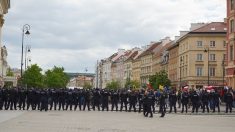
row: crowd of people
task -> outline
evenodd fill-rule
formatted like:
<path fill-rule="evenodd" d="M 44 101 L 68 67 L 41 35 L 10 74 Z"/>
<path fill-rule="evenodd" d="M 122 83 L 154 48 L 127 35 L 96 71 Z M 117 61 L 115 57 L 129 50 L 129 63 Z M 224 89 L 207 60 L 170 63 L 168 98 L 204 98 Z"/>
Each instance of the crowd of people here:
<path fill-rule="evenodd" d="M 143 112 L 144 116 L 148 117 L 153 117 L 153 113 L 155 113 L 157 107 L 160 114 L 161 112 L 161 117 L 164 117 L 167 108 L 169 108 L 169 113 L 173 112 L 177 113 L 177 109 L 181 109 L 181 113 L 188 112 L 189 107 L 192 107 L 192 113 L 198 113 L 200 108 L 202 113 L 207 112 L 216 112 L 214 111 L 220 112 L 220 104 L 222 99 L 225 103 L 226 107 L 225 113 L 232 112 L 232 108 L 234 99 L 234 91 L 231 89 L 224 89 L 224 94 L 222 97 L 217 90 L 213 90 L 209 91 L 201 89 L 202 90 L 174 90 L 176 89 L 159 91 L 141 89 L 139 90 L 128 90 L 122 89 L 118 90 L 98 89 L 99 88 L 91 89 L 38 89 L 32 88 L 28 89 L 20 88 L 13 88 L 9 89 L 3 88 L 0 91 L 0 110 L 38 110 L 42 111 L 55 110 L 88 110 L 88 111 L 92 110 L 113 111 L 139 112 Z"/>

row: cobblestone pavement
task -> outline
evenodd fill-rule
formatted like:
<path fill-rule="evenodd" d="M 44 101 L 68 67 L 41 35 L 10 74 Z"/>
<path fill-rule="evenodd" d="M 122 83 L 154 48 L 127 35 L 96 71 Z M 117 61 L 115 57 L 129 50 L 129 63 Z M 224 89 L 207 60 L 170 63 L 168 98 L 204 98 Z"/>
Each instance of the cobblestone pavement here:
<path fill-rule="evenodd" d="M 0 132 L 151 132 L 156 132 L 183 132 L 187 131 L 194 132 L 198 132 L 202 131 L 209 132 L 231 132 L 235 130 L 235 114 L 220 115 L 216 114 L 212 115 L 204 114 L 189 114 L 185 115 L 179 114 L 167 114 L 164 118 L 160 118 L 158 114 L 154 114 L 154 118 L 145 118 L 142 113 L 126 112 L 116 112 L 86 111 L 50 111 L 46 112 L 34 111 L 28 111 L 24 112 L 18 111 L 0 111 Z"/>

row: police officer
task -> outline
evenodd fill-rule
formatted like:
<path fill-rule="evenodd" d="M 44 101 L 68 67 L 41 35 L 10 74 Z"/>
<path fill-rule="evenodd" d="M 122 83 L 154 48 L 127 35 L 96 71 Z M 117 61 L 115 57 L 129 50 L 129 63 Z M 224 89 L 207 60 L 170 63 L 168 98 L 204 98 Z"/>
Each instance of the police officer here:
<path fill-rule="evenodd" d="M 129 101 L 130 105 L 129 107 L 129 111 L 130 113 L 133 107 L 134 111 L 135 112 L 136 112 L 136 108 L 137 96 L 135 92 L 134 91 L 130 91 L 132 92 L 129 94 Z"/>
<path fill-rule="evenodd" d="M 128 95 L 126 91 L 124 90 L 122 90 L 120 94 L 121 106 L 120 111 L 124 110 L 123 109 L 123 107 L 125 107 L 125 111 L 127 111 L 127 106 L 128 102 L 127 101 Z"/>
<path fill-rule="evenodd" d="M 215 111 L 216 106 L 218 108 L 218 112 L 220 112 L 220 96 L 217 90 L 212 90 L 212 94 L 213 104 L 212 110 L 213 108 L 213 114 Z"/>
<path fill-rule="evenodd" d="M 3 108 L 3 91 L 0 87 L 0 110 L 4 109 Z"/>
<path fill-rule="evenodd" d="M 148 117 L 148 114 L 150 114 L 150 117 L 153 117 L 153 113 L 151 108 L 152 106 L 152 96 L 150 93 L 145 97 L 144 102 L 144 108 L 145 106 L 144 111 L 144 116 L 147 117 Z"/>
<path fill-rule="evenodd" d="M 118 106 L 119 96 L 118 91 L 112 91 L 111 96 L 111 102 L 112 106 L 111 111 L 113 111 L 115 105 L 116 111 L 118 111 Z"/>
<path fill-rule="evenodd" d="M 191 96 L 192 106 L 192 113 L 194 113 L 195 109 L 197 114 L 198 112 L 198 107 L 199 103 L 200 99 L 199 101 L 199 96 L 195 90 L 194 90 Z"/>
<path fill-rule="evenodd" d="M 72 89 L 68 89 L 70 90 L 66 91 L 66 96 L 65 94 L 66 98 L 66 110 L 68 110 L 68 105 L 71 111 L 72 110 L 73 100 L 73 93 Z"/>
<path fill-rule="evenodd" d="M 90 90 L 88 89 L 86 90 L 84 90 L 84 101 L 83 112 L 85 109 L 87 105 L 88 111 L 90 111 L 90 95 L 91 97 Z"/>
<path fill-rule="evenodd" d="M 232 106 L 233 100 L 233 95 L 231 90 L 225 90 L 225 92 L 226 92 L 224 96 L 224 100 L 226 104 L 226 109 L 225 113 L 228 113 L 228 109 L 229 109 L 231 114 L 232 110 Z"/>
<path fill-rule="evenodd" d="M 75 112 L 79 103 L 79 97 L 80 99 L 79 94 L 79 92 L 77 88 L 76 87 L 73 91 L 73 96 L 74 106 L 74 110 Z"/>
<path fill-rule="evenodd" d="M 95 107 L 97 107 L 99 112 L 100 110 L 100 97 L 101 97 L 99 89 L 95 89 L 93 93 L 93 107 L 92 107 L 95 112 Z"/>
<path fill-rule="evenodd" d="M 52 107 L 54 107 L 54 111 L 55 110 L 57 109 L 58 99 L 58 90 L 52 89 L 51 90 L 51 94 L 50 92 L 51 99 L 50 106 L 50 110 L 52 110 Z M 53 106 L 53 105 L 54 105 L 55 106 Z"/>
<path fill-rule="evenodd" d="M 187 91 L 183 91 L 181 101 L 182 105 L 182 109 L 181 113 L 184 113 L 184 107 L 185 109 L 187 114 L 188 109 L 189 97 L 189 95 Z"/>
<path fill-rule="evenodd" d="M 202 113 L 206 112 L 205 111 L 205 107 L 206 109 L 209 114 L 209 105 L 208 107 L 209 99 L 209 95 L 207 91 L 205 90 L 203 90 L 201 95 L 202 107 L 203 110 Z"/>
<path fill-rule="evenodd" d="M 139 112 L 140 114 L 142 107 L 143 109 L 143 104 L 144 94 L 144 90 L 142 89 L 138 94 L 138 98 L 139 108 Z"/>
<path fill-rule="evenodd" d="M 176 107 L 177 97 L 175 90 L 174 90 L 170 93 L 169 97 L 170 105 L 170 109 L 169 113 L 173 112 L 172 111 L 172 106 L 174 109 L 175 114 L 177 111 Z"/>
<path fill-rule="evenodd" d="M 41 90 L 40 93 L 40 111 L 44 110 L 47 111 L 48 109 L 48 94 L 46 90 Z"/>
<path fill-rule="evenodd" d="M 25 110 L 25 106 L 26 96 L 26 92 L 24 88 L 19 88 L 19 93 L 18 91 L 19 97 L 19 107 L 20 111 L 21 109 Z"/>
<path fill-rule="evenodd" d="M 64 89 L 61 88 L 58 92 L 58 100 L 59 106 L 58 110 L 62 110 L 60 109 L 65 110 L 65 106 L 64 108 L 65 102 L 65 94 Z"/>
<path fill-rule="evenodd" d="M 166 103 L 165 99 L 167 98 L 167 93 L 165 92 L 163 92 L 160 96 L 159 100 L 160 104 L 160 108 L 161 116 L 159 117 L 164 117 L 165 116 L 166 108 Z"/>
<path fill-rule="evenodd" d="M 105 107 L 108 112 L 109 110 L 108 99 L 110 95 L 110 94 L 108 90 L 104 90 L 102 94 L 102 111 L 104 111 Z"/>
<path fill-rule="evenodd" d="M 15 111 L 16 110 L 17 110 L 16 106 L 18 101 L 18 92 L 16 88 L 14 88 L 9 91 L 10 93 L 9 92 L 10 97 L 9 95 L 9 100 L 8 107 L 10 104 L 10 110 L 13 110 L 13 106 Z"/>
<path fill-rule="evenodd" d="M 151 107 L 153 112 L 155 113 L 155 102 L 156 100 L 155 95 L 153 90 L 151 89 L 148 96 L 150 96 L 152 98 L 151 103 Z"/>

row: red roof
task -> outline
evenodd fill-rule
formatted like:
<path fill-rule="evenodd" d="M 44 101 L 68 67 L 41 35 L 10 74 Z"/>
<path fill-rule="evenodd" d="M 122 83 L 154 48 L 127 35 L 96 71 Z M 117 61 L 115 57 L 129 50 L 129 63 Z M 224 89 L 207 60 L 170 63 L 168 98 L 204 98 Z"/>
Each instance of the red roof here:
<path fill-rule="evenodd" d="M 215 32 L 227 32 L 226 25 L 224 22 L 212 22 L 210 23 L 209 23 L 201 27 L 190 32 L 191 33 L 197 33 L 202 32 L 200 33 L 205 32 L 212 32 L 210 33 Z"/>

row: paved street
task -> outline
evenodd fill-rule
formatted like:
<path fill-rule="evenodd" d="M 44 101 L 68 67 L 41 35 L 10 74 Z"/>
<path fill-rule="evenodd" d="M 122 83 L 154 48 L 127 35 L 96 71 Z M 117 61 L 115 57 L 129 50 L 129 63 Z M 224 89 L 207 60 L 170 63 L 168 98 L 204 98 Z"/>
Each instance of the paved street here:
<path fill-rule="evenodd" d="M 149 132 L 157 131 L 160 132 L 182 132 L 186 131 L 195 132 L 203 131 L 210 132 L 231 132 L 235 130 L 235 114 L 227 115 L 217 115 L 219 114 L 211 115 L 193 115 L 171 114 L 167 114 L 165 118 L 160 118 L 158 114 L 154 114 L 154 118 L 145 118 L 142 114 L 131 112 L 117 112 L 81 111 L 51 111 L 47 112 L 33 111 L 24 112 L 16 111 L 0 111 L 0 132 L 84 132 L 82 131 L 89 132 Z"/>

